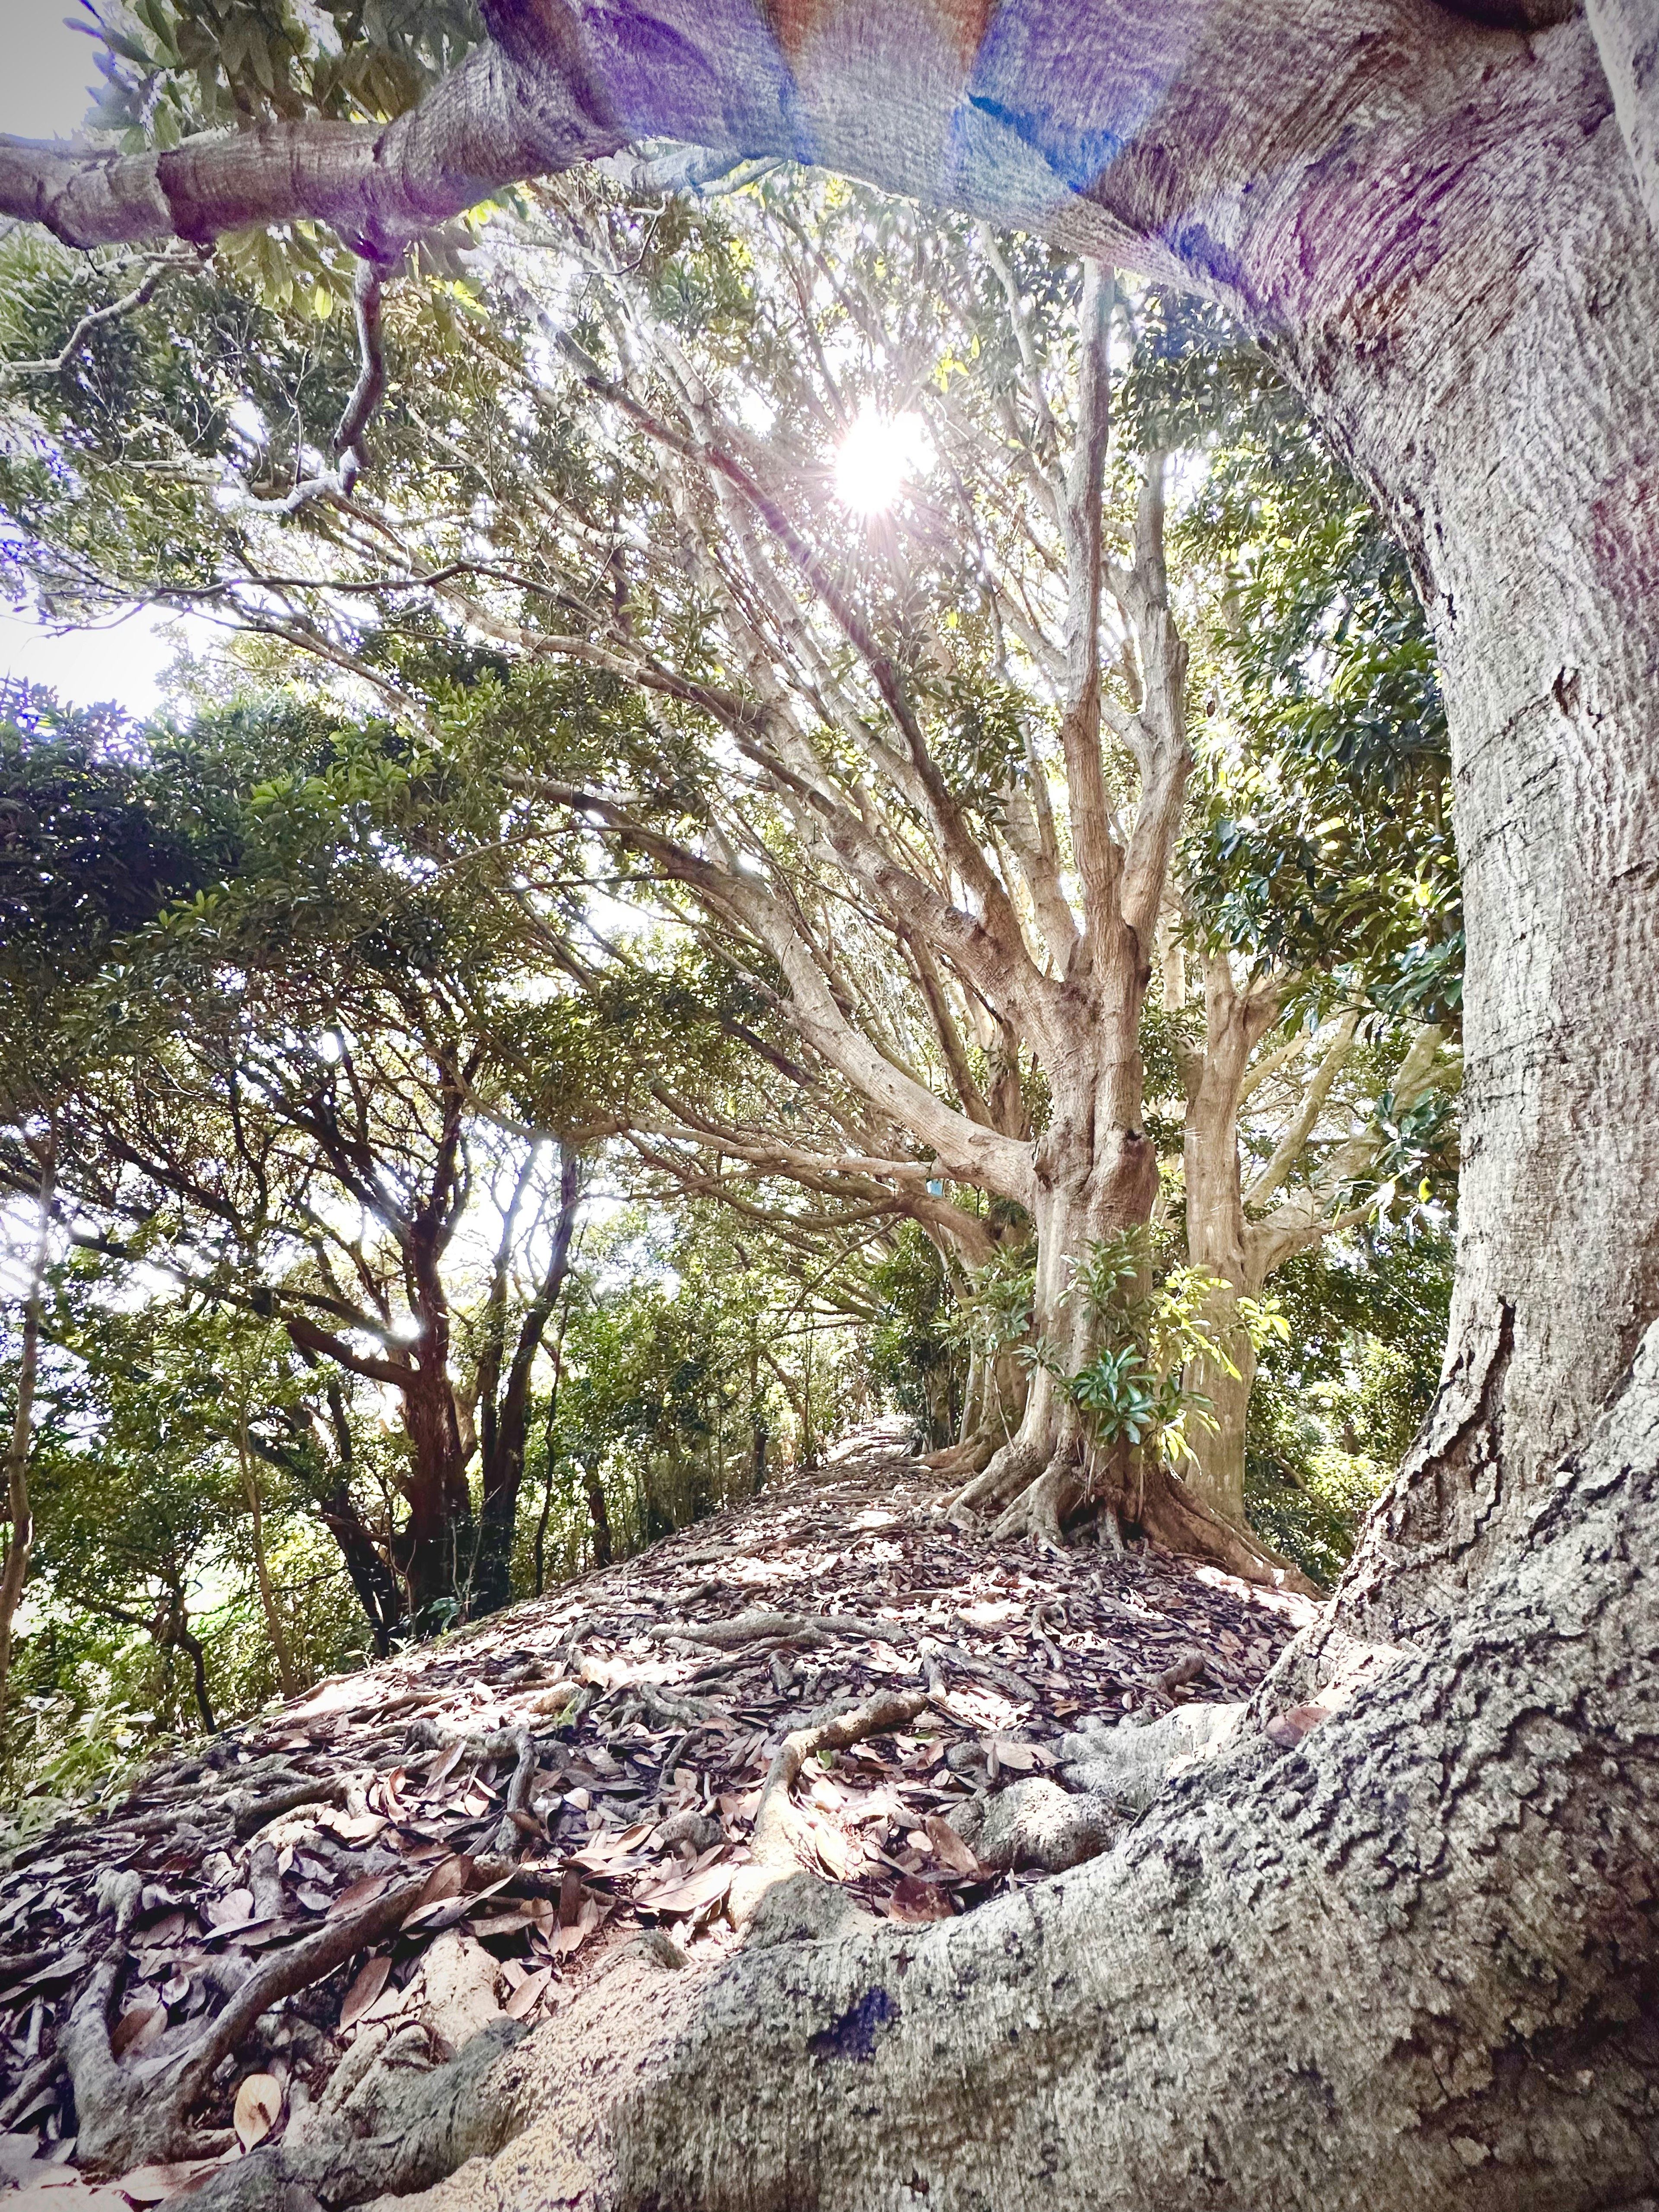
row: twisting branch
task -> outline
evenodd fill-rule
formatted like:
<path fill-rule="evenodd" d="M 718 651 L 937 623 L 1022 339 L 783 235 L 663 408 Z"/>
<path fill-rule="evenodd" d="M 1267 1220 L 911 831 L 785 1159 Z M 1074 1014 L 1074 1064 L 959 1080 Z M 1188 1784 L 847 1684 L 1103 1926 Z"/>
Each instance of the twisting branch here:
<path fill-rule="evenodd" d="M 386 382 L 383 331 L 383 283 L 380 271 L 371 261 L 359 260 L 354 284 L 354 300 L 360 359 L 358 379 L 335 433 L 332 447 L 337 465 L 317 477 L 297 483 L 278 506 L 278 512 L 292 514 L 323 495 L 349 499 L 370 462 L 366 433 L 385 392 Z"/>
<path fill-rule="evenodd" d="M 1109 383 L 1107 349 L 1113 287 L 1109 274 L 1093 260 L 1086 264 L 1080 319 L 1079 425 L 1062 509 L 1066 571 L 1066 694 L 1061 727 L 1072 835 L 1084 892 L 1084 921 L 1089 955 L 1100 973 L 1109 957 L 1109 937 L 1117 921 L 1116 905 L 1122 854 L 1113 829 L 1101 755 L 1101 679 L 1099 629 L 1103 571 L 1103 487 L 1109 432 Z"/>

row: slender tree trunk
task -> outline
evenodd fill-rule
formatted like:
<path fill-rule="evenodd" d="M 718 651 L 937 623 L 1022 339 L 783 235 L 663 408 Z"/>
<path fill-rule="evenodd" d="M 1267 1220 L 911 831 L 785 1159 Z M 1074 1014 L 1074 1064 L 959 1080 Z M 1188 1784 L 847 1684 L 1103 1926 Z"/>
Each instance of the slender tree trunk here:
<path fill-rule="evenodd" d="M 186 1607 L 181 1592 L 173 1591 L 159 1639 L 163 1648 L 184 1650 L 191 1664 L 193 1698 L 205 1733 L 212 1735 L 218 1731 L 209 1689 L 204 1646 L 189 1626 Z"/>
<path fill-rule="evenodd" d="M 423 1338 L 420 1357 L 412 1362 L 404 1395 L 404 1418 L 414 1461 L 404 1487 L 410 1517 L 400 1543 L 398 1565 L 406 1586 L 411 1619 L 423 1625 L 434 1603 L 458 1597 L 474 1550 L 473 1518 L 458 1414 L 446 1357 Z"/>
<path fill-rule="evenodd" d="M 497 1609 L 509 1600 L 517 1508 L 526 1455 L 533 1368 L 548 1323 L 562 1298 L 569 1276 L 571 1249 L 580 1197 L 580 1158 L 567 1147 L 562 1156 L 560 1201 L 547 1270 L 522 1321 L 499 1403 L 495 1400 L 498 1367 L 490 1373 L 483 1439 L 477 1553 L 471 1580 L 471 1612 L 481 1613 Z"/>
<path fill-rule="evenodd" d="M 302 1686 L 270 1577 L 263 1532 L 263 1507 L 257 1468 L 246 1445 L 246 1423 L 239 1423 L 239 1448 L 245 1492 L 251 1516 L 250 1541 L 259 1601 L 277 1665 L 279 1683 L 284 1699 L 296 1696 Z"/>
<path fill-rule="evenodd" d="M 568 1316 L 568 1304 L 562 1306 L 552 1356 L 552 1372 L 544 1431 L 544 1492 L 534 1540 L 534 1595 L 542 1595 L 545 1586 L 545 1542 L 550 1516 L 556 1457 L 555 1443 L 558 1400 L 562 1369 L 562 1355 Z"/>
<path fill-rule="evenodd" d="M 337 1375 L 326 1377 L 325 1389 L 338 1458 L 338 1479 L 316 1498 L 318 1513 L 339 1548 L 349 1578 L 369 1625 L 377 1656 L 384 1657 L 389 1653 L 392 1636 L 402 1614 L 402 1600 L 396 1577 L 365 1522 L 349 1489 L 355 1450 L 343 1390 Z"/>
<path fill-rule="evenodd" d="M 1239 1099 L 1249 1060 L 1277 1013 L 1277 1000 L 1269 992 L 1245 993 L 1236 989 L 1226 957 L 1212 958 L 1206 971 L 1206 1048 L 1182 1065 L 1187 1097 L 1183 1158 L 1188 1257 L 1218 1283 L 1206 1316 L 1238 1374 L 1232 1377 L 1219 1360 L 1196 1362 L 1189 1383 L 1209 1401 L 1209 1419 L 1188 1425 L 1192 1458 L 1183 1475 L 1187 1485 L 1210 1510 L 1237 1526 L 1243 1527 L 1245 1431 L 1255 1358 L 1237 1311 L 1237 1296 L 1260 1289 L 1249 1280 L 1250 1237 L 1244 1214 L 1237 1125 Z"/>
<path fill-rule="evenodd" d="M 597 1567 L 609 1566 L 612 1562 L 612 1533 L 603 1483 L 596 1468 L 587 1464 L 583 1470 L 583 1485 L 589 1511 L 593 1564 Z"/>
<path fill-rule="evenodd" d="M 34 1536 L 28 1481 L 33 1433 L 33 1407 L 43 1312 L 56 1163 L 54 1126 L 40 1152 L 36 1231 L 25 1296 L 17 1391 L 7 1459 L 7 1513 L 9 1533 L 3 1567 L 0 1569 L 0 1717 L 3 1717 L 8 1692 L 15 1618 L 23 1590 Z"/>

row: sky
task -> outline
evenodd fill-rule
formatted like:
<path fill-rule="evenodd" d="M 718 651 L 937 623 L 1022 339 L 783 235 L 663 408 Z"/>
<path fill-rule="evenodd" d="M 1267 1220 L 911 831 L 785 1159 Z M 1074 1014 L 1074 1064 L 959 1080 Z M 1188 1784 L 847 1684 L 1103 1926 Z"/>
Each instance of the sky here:
<path fill-rule="evenodd" d="M 139 613 L 110 627 L 56 636 L 0 605 L 0 672 L 52 686 L 65 702 L 86 705 L 112 700 L 137 715 L 152 711 L 160 699 L 160 678 L 173 657 L 173 647 L 158 634 L 161 618 Z M 0 72 L 0 132 L 35 138 L 71 135 L 83 119 L 97 76 L 92 40 L 68 26 L 69 0 L 0 0 L 7 30 L 6 69 Z"/>

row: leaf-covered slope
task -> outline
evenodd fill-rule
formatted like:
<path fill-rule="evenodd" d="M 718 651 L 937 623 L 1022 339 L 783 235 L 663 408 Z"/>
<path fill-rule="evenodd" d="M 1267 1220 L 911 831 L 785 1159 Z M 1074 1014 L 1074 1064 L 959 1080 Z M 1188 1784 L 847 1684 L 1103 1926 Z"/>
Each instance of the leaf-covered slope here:
<path fill-rule="evenodd" d="M 712 1966 L 736 1944 L 766 1867 L 799 1861 L 867 1911 L 917 1922 L 961 1913 L 1037 1870 L 981 1864 L 963 1832 L 998 1858 L 967 1809 L 1011 1784 L 1055 1775 L 1060 1735 L 1091 1716 L 1144 1718 L 1187 1698 L 1243 1698 L 1310 1609 L 1158 1553 L 1017 1557 L 939 1518 L 933 1482 L 890 1427 L 852 1437 L 824 1470 L 485 1625 L 333 1682 L 153 1774 L 106 1817 L 54 1830 L 0 1877 L 0 1990 L 8 2158 L 30 2180 L 67 2154 L 86 2174 L 119 2177 L 100 2203 L 152 2201 L 202 2174 L 220 2191 L 254 2186 L 196 2161 L 236 2161 L 263 2142 L 329 2204 L 426 2185 L 467 2148 L 431 2112 L 513 2041 L 641 1941 L 663 1966 Z M 387 2123 L 393 2088 L 426 2117 Z M 472 2148 L 484 2115 L 506 2106 L 471 2096 Z M 810 1750 L 835 1715 L 841 1752 Z"/>

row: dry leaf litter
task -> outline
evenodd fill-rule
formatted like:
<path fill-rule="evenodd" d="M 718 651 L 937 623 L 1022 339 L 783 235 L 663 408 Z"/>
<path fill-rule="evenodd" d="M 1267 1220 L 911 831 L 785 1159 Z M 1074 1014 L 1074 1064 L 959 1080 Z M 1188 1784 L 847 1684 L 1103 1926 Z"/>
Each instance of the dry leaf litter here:
<path fill-rule="evenodd" d="M 662 1965 L 714 1961 L 736 1941 L 758 1861 L 785 1854 L 874 1913 L 916 1923 L 948 1917 L 1104 1847 L 1159 1784 L 1170 1751 L 1203 1754 L 1206 1716 L 1244 1699 L 1313 1607 L 1155 1551 L 1012 1549 L 946 1523 L 937 1510 L 938 1484 L 890 1422 L 848 1438 L 820 1470 L 534 1601 L 316 1690 L 151 1771 L 118 1809 L 64 1825 L 18 1855 L 0 1887 L 0 2204 L 119 2212 L 191 2194 L 222 2165 L 343 2102 L 369 2063 L 440 2064 L 501 2014 L 531 2023 L 557 2009 L 621 1942 L 645 1942 Z M 96 2126 L 76 2106 L 181 2078 L 192 2066 L 189 2151 L 100 2177 Z M 1118 1760 L 1109 1796 L 1089 1790 L 1100 1733 L 1170 1718 L 1195 1698 L 1190 1736 L 1161 1729 L 1139 1794 Z"/>

